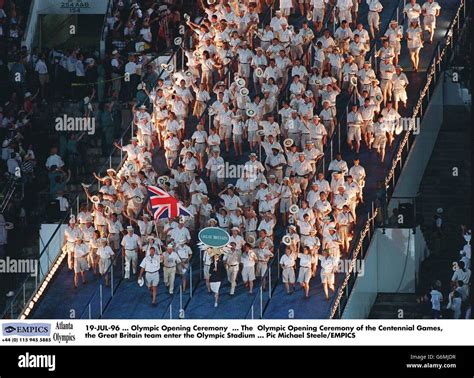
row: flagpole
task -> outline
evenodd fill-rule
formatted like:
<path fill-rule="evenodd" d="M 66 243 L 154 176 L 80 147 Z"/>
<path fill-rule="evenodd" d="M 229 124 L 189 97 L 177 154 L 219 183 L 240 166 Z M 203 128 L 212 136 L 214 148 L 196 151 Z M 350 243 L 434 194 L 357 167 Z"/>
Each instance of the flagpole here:
<path fill-rule="evenodd" d="M 162 241 L 158 231 L 157 221 L 154 218 L 155 229 L 157 236 L 160 242 L 158 244 L 160 255 L 162 255 L 162 250 L 161 245 Z"/>

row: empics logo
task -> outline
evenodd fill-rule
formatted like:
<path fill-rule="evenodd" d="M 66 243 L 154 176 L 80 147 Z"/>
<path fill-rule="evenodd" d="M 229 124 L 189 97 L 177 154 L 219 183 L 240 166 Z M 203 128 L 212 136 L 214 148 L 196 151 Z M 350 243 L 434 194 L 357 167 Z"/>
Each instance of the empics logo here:
<path fill-rule="evenodd" d="M 64 113 L 63 117 L 57 117 L 55 120 L 55 127 L 56 131 L 82 131 L 86 132 L 90 135 L 95 134 L 95 117 L 70 117 L 65 114 Z"/>
<path fill-rule="evenodd" d="M 55 355 L 35 355 L 27 353 L 26 354 L 18 356 L 18 368 L 46 368 L 50 371 L 55 371 L 56 364 L 55 363 Z"/>
<path fill-rule="evenodd" d="M 2 328 L 3 336 L 10 336 L 14 335 L 23 336 L 50 336 L 51 330 L 51 324 L 47 323 L 3 323 Z"/>
<path fill-rule="evenodd" d="M 9 327 L 5 327 L 4 330 L 4 334 L 10 334 L 14 332 L 15 330 L 16 332 L 16 328 L 12 326 L 7 326 Z"/>

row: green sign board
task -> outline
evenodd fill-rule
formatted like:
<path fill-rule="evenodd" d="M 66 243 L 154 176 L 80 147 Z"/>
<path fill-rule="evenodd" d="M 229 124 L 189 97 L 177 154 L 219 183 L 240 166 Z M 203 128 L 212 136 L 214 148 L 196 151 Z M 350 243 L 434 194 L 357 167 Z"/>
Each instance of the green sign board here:
<path fill-rule="evenodd" d="M 217 248 L 225 246 L 229 242 L 230 238 L 229 234 L 224 230 L 220 228 L 216 227 L 208 227 L 201 230 L 198 235 L 199 240 L 207 246 Z"/>

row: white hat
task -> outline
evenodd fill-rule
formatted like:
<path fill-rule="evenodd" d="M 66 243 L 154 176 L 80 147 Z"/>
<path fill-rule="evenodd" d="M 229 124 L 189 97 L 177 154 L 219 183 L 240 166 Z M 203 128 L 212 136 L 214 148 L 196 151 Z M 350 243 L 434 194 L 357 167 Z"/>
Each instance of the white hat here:
<path fill-rule="evenodd" d="M 85 96 L 83 102 L 84 100 L 84 104 L 88 104 L 90 102 L 90 98 L 87 96 Z"/>
<path fill-rule="evenodd" d="M 444 210 L 442 209 L 444 208 L 438 208 L 436 211 L 437 214 L 442 214 Z"/>
<path fill-rule="evenodd" d="M 118 54 L 118 49 L 117 51 L 116 49 L 112 51 L 113 56 L 114 55 Z"/>
<path fill-rule="evenodd" d="M 129 226 L 126 227 L 127 231 L 131 231 L 129 230 L 133 231 L 133 227 L 129 225 Z"/>
<path fill-rule="evenodd" d="M 170 242 L 167 246 L 167 248 L 172 248 L 175 246 L 171 243 Z"/>
<path fill-rule="evenodd" d="M 233 230 L 240 232 L 240 229 L 237 227 L 232 227 L 231 231 L 235 231 Z"/>
<path fill-rule="evenodd" d="M 26 92 L 24 96 L 25 98 L 28 97 L 32 96 L 31 92 Z"/>
<path fill-rule="evenodd" d="M 4 148 L 6 147 L 10 144 L 10 140 L 9 139 L 5 139 L 2 144 L 3 149 Z"/>

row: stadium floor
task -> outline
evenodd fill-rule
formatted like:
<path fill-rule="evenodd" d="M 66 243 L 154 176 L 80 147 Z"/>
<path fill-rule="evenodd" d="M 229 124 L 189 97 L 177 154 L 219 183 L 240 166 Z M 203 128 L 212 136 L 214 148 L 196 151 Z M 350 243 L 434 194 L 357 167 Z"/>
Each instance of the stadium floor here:
<path fill-rule="evenodd" d="M 120 281 L 113 297 L 103 313 L 103 318 L 170 318 L 170 303 L 172 317 L 177 319 L 179 308 L 185 308 L 185 318 L 193 319 L 202 318 L 244 318 L 249 316 L 252 303 L 258 302 L 259 280 L 255 281 L 254 294 L 250 296 L 240 280 L 233 298 L 229 296 L 229 285 L 226 281 L 221 288 L 220 306 L 214 309 L 212 297 L 208 294 L 203 281 L 198 279 L 198 251 L 194 250 L 193 263 L 196 267 L 193 280 L 195 289 L 190 299 L 188 289 L 180 300 L 179 295 L 169 296 L 161 280 L 158 290 L 157 307 L 150 306 L 150 293 L 143 287 L 139 287 L 135 281 Z M 80 317 L 91 301 L 97 309 L 97 294 L 99 282 L 90 272 L 85 273 L 90 284 L 84 286 L 80 285 L 78 289 L 73 288 L 73 274 L 68 269 L 64 261 L 62 266 L 43 297 L 34 309 L 31 318 L 71 318 L 71 308 L 76 311 L 76 317 Z M 318 272 L 317 276 L 311 282 L 310 299 L 305 299 L 301 288 L 297 287 L 296 293 L 289 295 L 285 293 L 284 285 L 280 282 L 275 287 L 272 298 L 266 307 L 263 318 L 287 318 L 291 309 L 293 318 L 327 318 L 334 298 L 328 302 L 324 298 Z M 436 44 L 442 40 L 459 4 L 459 0 L 437 0 L 442 9 L 438 22 L 433 45 L 425 44 L 420 53 L 420 65 L 418 73 L 412 72 L 406 46 L 403 42 L 399 65 L 403 66 L 410 83 L 407 89 L 408 97 L 407 109 L 398 109 L 403 118 L 410 116 L 412 107 L 419 94 L 427 66 L 431 60 Z M 362 145 L 360 155 L 361 165 L 365 167 L 367 174 L 366 186 L 364 192 L 364 205 L 357 210 L 358 214 L 366 214 L 370 210 L 371 202 L 375 199 L 376 185 L 378 181 L 384 179 L 391 165 L 392 158 L 402 137 L 398 135 L 391 148 L 387 146 L 384 164 L 380 164 L 375 152 L 370 153 Z M 381 0 L 385 10 L 381 15 L 382 31 L 390 20 L 398 1 L 390 0 Z M 163 155 L 160 151 L 154 157 L 154 167 L 159 172 L 165 172 Z M 351 167 L 354 153 L 350 151 L 345 142 L 341 140 L 343 157 Z M 366 26 L 367 14 L 366 7 L 362 6 L 359 13 L 359 18 Z M 237 164 L 246 162 L 246 158 L 235 159 L 232 153 L 226 157 Z M 284 230 L 277 224 L 276 239 L 281 238 Z M 177 289 L 180 281 L 177 277 L 175 285 Z M 336 278 L 337 285 L 341 280 L 341 276 Z M 345 100 L 341 95 L 338 104 Z M 193 125 L 195 120 L 190 119 L 189 123 Z M 301 16 L 296 22 L 303 22 Z M 187 128 L 188 133 L 194 132 Z"/>

